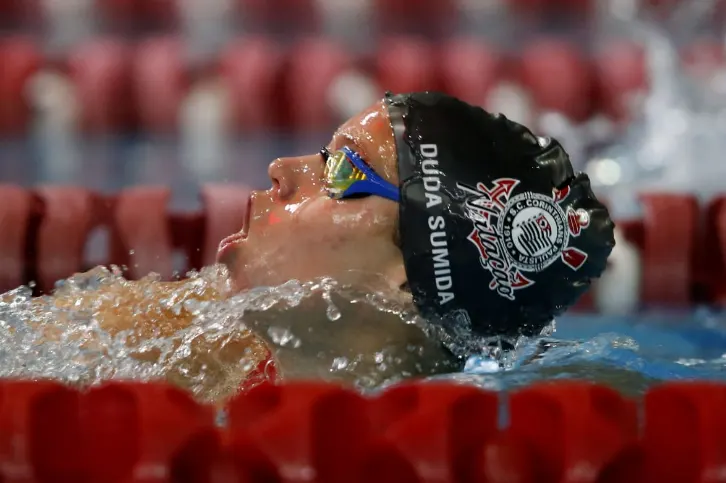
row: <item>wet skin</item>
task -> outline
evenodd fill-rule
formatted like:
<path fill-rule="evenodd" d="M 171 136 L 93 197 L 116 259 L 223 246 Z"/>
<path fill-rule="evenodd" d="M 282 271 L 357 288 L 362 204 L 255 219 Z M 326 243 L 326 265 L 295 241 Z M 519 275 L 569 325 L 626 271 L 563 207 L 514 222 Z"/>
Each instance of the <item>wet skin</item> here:
<path fill-rule="evenodd" d="M 277 159 L 268 167 L 272 186 L 268 191 L 255 191 L 251 198 L 249 222 L 240 232 L 222 241 L 217 259 L 228 267 L 238 289 L 278 285 L 290 279 L 309 280 L 323 276 L 349 281 L 367 274 L 381 274 L 393 287 L 399 287 L 406 281 L 401 252 L 394 242 L 399 208 L 395 202 L 375 196 L 351 200 L 334 200 L 329 197 L 323 180 L 324 162 L 320 154 Z M 385 104 L 381 101 L 344 123 L 334 134 L 328 148 L 334 151 L 346 146 L 356 151 L 383 177 L 397 185 L 397 164 L 395 143 Z"/>
<path fill-rule="evenodd" d="M 188 281 L 174 282 L 141 281 L 110 285 L 85 298 L 83 303 L 93 307 L 93 315 L 110 334 L 133 328 L 141 339 L 151 334 L 166 336 L 194 323 L 194 316 L 183 307 L 181 311 L 169 309 L 159 302 L 171 298 L 191 300 L 222 300 L 241 291 L 258 286 L 276 286 L 293 279 L 305 282 L 326 276 L 347 284 L 361 284 L 404 304 L 410 302 L 410 295 L 400 290 L 406 279 L 401 252 L 396 243 L 398 204 L 377 196 L 338 201 L 329 197 L 323 180 L 324 162 L 320 154 L 276 159 L 269 167 L 271 189 L 252 193 L 248 219 L 241 231 L 220 242 L 218 261 L 228 268 L 231 283 L 210 284 L 201 289 Z M 264 338 L 270 326 L 299 327 L 302 320 L 307 330 L 298 333 L 312 334 L 302 342 L 302 350 L 272 349 L 280 372 L 285 378 L 327 376 L 332 359 L 367 354 L 372 356 L 383 347 L 394 352 L 405 367 L 389 367 L 388 371 L 397 371 L 410 375 L 447 371 L 455 366 L 451 356 L 416 327 L 402 323 L 398 316 L 357 308 L 343 308 L 345 324 L 334 327 L 324 316 L 325 310 L 319 306 L 302 313 L 296 312 L 261 314 L 256 323 L 245 318 L 245 323 Z M 382 177 L 398 185 L 395 143 L 386 108 L 382 100 L 344 123 L 336 130 L 328 146 L 333 151 L 346 146 L 358 152 Z M 226 389 L 215 393 L 218 400 L 234 393 L 245 374 L 238 364 L 241 353 L 259 361 L 267 357 L 267 349 L 260 339 L 246 332 L 222 349 L 206 345 L 195 348 L 195 359 L 201 366 L 218 368 L 218 378 Z M 49 304 L 68 311 L 78 310 L 78 297 L 61 291 L 38 301 L 39 306 Z M 376 360 L 360 363 L 366 374 L 376 371 Z M 344 381 L 357 382 L 360 374 L 354 370 L 341 376 Z M 170 372 L 169 378 L 182 385 L 186 383 Z M 133 354 L 139 359 L 153 358 L 154 354 Z M 422 349 L 411 351 L 413 345 Z"/>

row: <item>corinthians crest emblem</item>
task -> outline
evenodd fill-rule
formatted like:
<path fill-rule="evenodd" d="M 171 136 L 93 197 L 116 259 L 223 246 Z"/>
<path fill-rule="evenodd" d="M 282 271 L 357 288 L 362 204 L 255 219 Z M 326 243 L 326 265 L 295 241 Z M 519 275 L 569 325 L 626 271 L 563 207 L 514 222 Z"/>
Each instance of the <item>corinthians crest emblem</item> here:
<path fill-rule="evenodd" d="M 589 214 L 584 210 L 575 210 L 568 206 L 566 213 L 560 205 L 570 194 L 569 186 L 561 190 L 554 189 L 551 196 L 529 192 L 511 196 L 514 189 L 521 181 L 511 178 L 501 178 L 494 181 L 490 187 L 480 183 L 474 188 L 460 183 L 456 186 L 468 195 L 465 206 L 467 216 L 473 223 L 474 227 L 467 239 L 478 249 L 482 267 L 493 275 L 488 287 L 507 299 L 514 300 L 516 291 L 535 284 L 526 274 L 540 272 L 559 259 L 574 271 L 580 269 L 587 259 L 587 253 L 569 245 L 570 237 L 578 237 L 582 230 L 589 226 Z"/>

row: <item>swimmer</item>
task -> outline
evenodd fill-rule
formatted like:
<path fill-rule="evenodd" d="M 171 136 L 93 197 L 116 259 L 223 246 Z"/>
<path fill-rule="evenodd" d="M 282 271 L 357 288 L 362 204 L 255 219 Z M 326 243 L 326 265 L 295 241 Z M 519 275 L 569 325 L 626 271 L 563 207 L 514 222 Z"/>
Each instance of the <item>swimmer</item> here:
<path fill-rule="evenodd" d="M 456 340 L 458 349 L 440 348 L 447 362 L 430 372 L 460 370 L 465 355 L 483 351 L 493 336 L 513 341 L 519 335 L 536 336 L 559 314 L 570 308 L 602 273 L 614 244 L 613 223 L 606 208 L 594 197 L 587 175 L 574 172 L 567 154 L 556 140 L 537 136 L 523 126 L 441 93 L 391 94 L 341 125 L 318 154 L 276 159 L 269 167 L 271 189 L 251 193 L 245 226 L 219 244 L 218 261 L 228 269 L 231 290 L 209 286 L 201 291 L 190 288 L 180 297 L 199 300 L 214 300 L 257 287 L 276 286 L 291 280 L 310 281 L 324 276 L 350 284 L 371 284 L 370 273 L 378 276 L 375 290 L 394 300 L 407 300 L 449 340 Z M 140 335 L 171 331 L 193 323 L 192 314 L 161 308 L 140 313 L 133 307 L 179 293 L 179 282 L 146 282 L 129 283 L 112 295 L 99 288 L 96 317 L 108 331 L 136 326 Z M 257 381 L 269 364 L 266 360 L 269 349 L 279 375 L 294 374 L 300 363 L 266 341 L 264 330 L 226 347 L 226 351 L 254 351 L 263 364 L 248 380 Z M 322 344 L 351 346 L 353 350 L 365 351 L 368 336 L 362 328 L 346 335 L 343 328 Z M 400 339 L 401 345 L 422 343 L 408 328 L 399 332 L 377 329 L 376 336 Z M 74 302 L 58 292 L 54 304 L 71 308 Z M 423 375 L 427 370 L 420 365 L 410 375 Z M 443 341 L 427 342 L 439 347 Z"/>

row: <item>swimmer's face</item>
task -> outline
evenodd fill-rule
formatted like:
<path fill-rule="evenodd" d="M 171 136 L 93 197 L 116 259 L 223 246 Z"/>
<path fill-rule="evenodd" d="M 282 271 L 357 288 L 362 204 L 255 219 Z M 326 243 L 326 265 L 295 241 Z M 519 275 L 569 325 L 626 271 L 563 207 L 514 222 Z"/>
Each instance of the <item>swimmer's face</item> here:
<path fill-rule="evenodd" d="M 321 277 L 332 277 L 338 280 L 351 281 L 360 276 L 381 275 L 392 287 L 401 285 L 406 281 L 401 252 L 395 242 L 398 214 L 398 204 L 378 196 L 340 200 L 330 199 L 324 179 L 324 160 L 317 154 L 277 159 L 268 167 L 272 186 L 269 190 L 252 192 L 249 222 L 240 232 L 223 240 L 217 258 L 228 267 L 238 289 L 278 285 L 292 279 L 306 281 Z M 384 101 L 380 101 L 343 124 L 336 131 L 327 147 L 332 151 L 347 147 L 357 152 L 381 176 L 398 186 L 395 142 Z"/>

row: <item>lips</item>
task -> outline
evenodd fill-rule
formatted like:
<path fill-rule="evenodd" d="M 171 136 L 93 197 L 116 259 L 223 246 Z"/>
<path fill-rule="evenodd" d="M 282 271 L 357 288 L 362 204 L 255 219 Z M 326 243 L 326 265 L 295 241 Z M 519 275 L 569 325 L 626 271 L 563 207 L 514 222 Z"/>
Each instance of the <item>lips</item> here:
<path fill-rule="evenodd" d="M 217 256 L 218 260 L 223 260 L 234 247 L 241 241 L 246 239 L 249 232 L 251 213 L 252 215 L 252 201 L 251 196 L 248 199 L 246 209 L 244 215 L 242 228 L 238 232 L 226 237 L 219 243 Z"/>
<path fill-rule="evenodd" d="M 243 225 L 240 233 L 244 234 L 244 238 L 246 238 L 249 232 L 250 222 L 251 217 L 252 213 L 252 195 L 248 196 L 248 197 L 244 215 L 243 220 Z"/>

